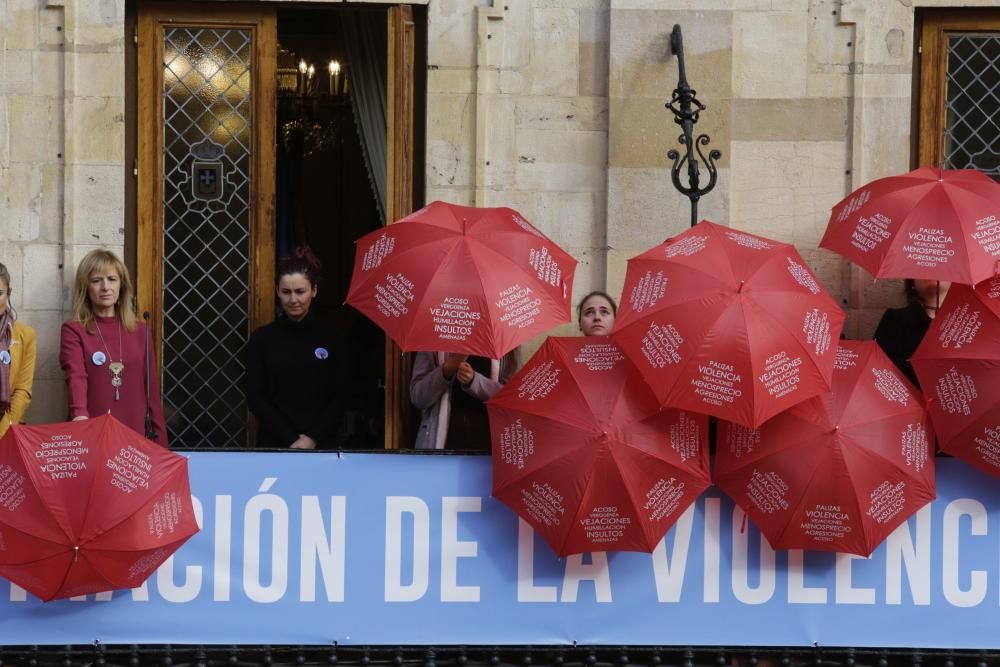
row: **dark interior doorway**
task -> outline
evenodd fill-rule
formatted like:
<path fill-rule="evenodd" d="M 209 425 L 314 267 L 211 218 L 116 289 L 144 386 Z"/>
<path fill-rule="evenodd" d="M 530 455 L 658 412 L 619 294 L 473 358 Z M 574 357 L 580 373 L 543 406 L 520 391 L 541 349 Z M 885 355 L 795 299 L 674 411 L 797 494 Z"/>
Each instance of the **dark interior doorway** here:
<path fill-rule="evenodd" d="M 384 440 L 385 334 L 357 311 L 344 304 L 353 267 L 355 239 L 383 225 L 366 150 L 372 150 L 363 141 L 358 109 L 352 98 L 355 70 L 344 41 L 345 19 L 352 12 L 365 12 L 365 18 L 386 24 L 385 8 L 297 8 L 278 11 L 278 43 L 276 139 L 276 254 L 279 258 L 292 252 L 298 244 L 308 244 L 324 264 L 325 281 L 314 307 L 321 320 L 332 326 L 349 350 L 348 412 L 341 433 L 341 447 L 356 449 L 382 449 Z M 383 29 L 383 43 L 374 45 L 381 53 L 381 62 L 387 61 Z"/>

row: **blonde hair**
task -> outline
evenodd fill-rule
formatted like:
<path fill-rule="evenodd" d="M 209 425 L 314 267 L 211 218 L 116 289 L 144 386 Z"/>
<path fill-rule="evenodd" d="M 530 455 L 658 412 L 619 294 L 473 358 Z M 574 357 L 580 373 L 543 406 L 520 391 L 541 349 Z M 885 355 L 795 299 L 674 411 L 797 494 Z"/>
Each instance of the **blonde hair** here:
<path fill-rule="evenodd" d="M 119 276 L 120 284 L 118 299 L 114 307 L 116 316 L 124 327 L 130 332 L 136 329 L 136 317 L 131 306 L 133 295 L 133 287 L 127 267 L 113 252 L 103 249 L 95 249 L 86 254 L 78 265 L 75 278 L 73 298 L 73 320 L 79 323 L 90 333 L 95 333 L 95 313 L 89 297 L 89 282 L 92 275 L 99 271 L 114 271 Z"/>

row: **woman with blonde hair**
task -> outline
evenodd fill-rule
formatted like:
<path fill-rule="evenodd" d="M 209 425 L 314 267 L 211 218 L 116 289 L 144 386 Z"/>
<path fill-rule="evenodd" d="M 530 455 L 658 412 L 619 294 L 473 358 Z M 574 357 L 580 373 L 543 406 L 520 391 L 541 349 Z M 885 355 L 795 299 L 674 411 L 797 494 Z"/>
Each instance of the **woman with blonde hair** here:
<path fill-rule="evenodd" d="M 127 268 L 113 252 L 98 248 L 88 253 L 77 266 L 73 297 L 73 318 L 61 326 L 60 363 L 66 376 L 70 419 L 77 420 L 109 413 L 134 430 L 164 446 L 168 444 L 153 355 L 145 323 L 137 319 L 132 309 L 133 287 Z"/>
<path fill-rule="evenodd" d="M 16 320 L 16 313 L 10 301 L 11 289 L 11 279 L 7 268 L 0 262 L 0 438 L 4 435 L 11 425 L 22 421 L 31 399 L 36 355 L 36 336 L 33 329 Z"/>

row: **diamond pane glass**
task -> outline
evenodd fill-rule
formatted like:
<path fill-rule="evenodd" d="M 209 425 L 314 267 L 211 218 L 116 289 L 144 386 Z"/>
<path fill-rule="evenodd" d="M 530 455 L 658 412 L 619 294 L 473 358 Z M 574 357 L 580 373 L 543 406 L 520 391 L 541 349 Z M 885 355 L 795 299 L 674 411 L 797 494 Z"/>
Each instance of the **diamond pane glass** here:
<path fill-rule="evenodd" d="M 974 168 L 989 174 L 1000 182 L 1000 34 L 975 33 L 950 35 L 948 41 L 948 60 L 945 132 L 945 168 Z"/>
<path fill-rule="evenodd" d="M 249 30 L 178 27 L 164 31 L 164 84 L 163 395 L 171 443 L 185 447 L 217 448 L 246 446 L 247 409 L 242 389 L 244 373 L 243 353 L 249 329 L 251 120 L 249 116 L 251 47 L 251 34 Z"/>

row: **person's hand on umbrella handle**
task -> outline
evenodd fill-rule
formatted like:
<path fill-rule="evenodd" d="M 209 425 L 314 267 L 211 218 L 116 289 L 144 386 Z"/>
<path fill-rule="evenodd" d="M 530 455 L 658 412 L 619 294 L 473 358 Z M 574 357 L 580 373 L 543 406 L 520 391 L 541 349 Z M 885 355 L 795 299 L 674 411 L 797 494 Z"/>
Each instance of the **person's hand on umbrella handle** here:
<path fill-rule="evenodd" d="M 449 353 L 446 358 L 441 368 L 444 378 L 450 381 L 454 379 L 459 369 L 460 365 L 466 362 L 468 355 L 453 353 Z"/>
<path fill-rule="evenodd" d="M 316 442 L 308 436 L 304 434 L 300 434 L 298 438 L 290 446 L 291 449 L 316 449 Z"/>
<path fill-rule="evenodd" d="M 461 385 L 468 386 L 472 383 L 476 372 L 468 362 L 463 361 L 459 366 L 456 373 L 456 376 Z"/>
<path fill-rule="evenodd" d="M 79 415 L 72 418 L 71 421 L 75 422 L 85 420 L 89 419 L 87 415 Z"/>

